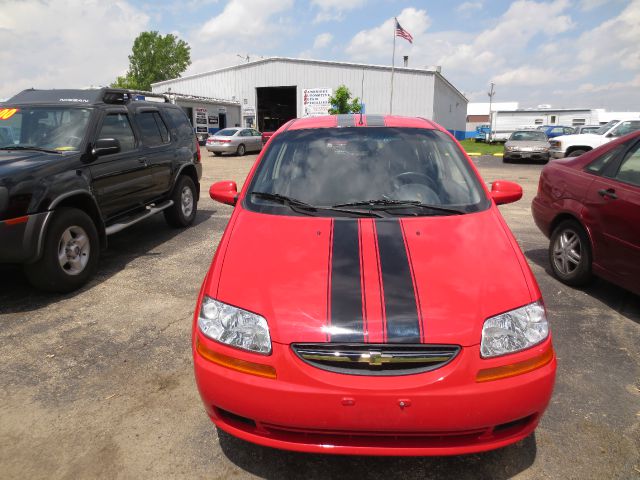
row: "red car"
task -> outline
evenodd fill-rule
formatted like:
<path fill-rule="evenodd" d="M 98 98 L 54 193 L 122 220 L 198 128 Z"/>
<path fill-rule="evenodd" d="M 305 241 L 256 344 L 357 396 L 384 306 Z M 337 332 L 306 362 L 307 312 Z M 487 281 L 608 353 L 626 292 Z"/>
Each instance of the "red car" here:
<path fill-rule="evenodd" d="M 260 155 L 239 194 L 233 181 L 212 184 L 210 197 L 235 208 L 203 284 L 194 316 L 192 343 L 196 381 L 208 415 L 218 427 L 235 436 L 262 445 L 295 451 L 375 455 L 452 455 L 495 449 L 523 439 L 535 429 L 550 399 L 555 379 L 556 361 L 540 291 L 524 257 L 496 205 L 521 199 L 522 190 L 517 184 L 497 180 L 489 191 L 458 143 L 442 127 L 421 118 L 341 115 L 292 120 L 279 129 Z"/>
<path fill-rule="evenodd" d="M 550 239 L 549 258 L 554 275 L 560 280 L 570 285 L 582 285 L 589 281 L 592 273 L 640 295 L 640 131 L 627 135 L 577 157 L 551 161 L 542 171 L 537 194 L 532 203 L 532 213 L 538 227 Z"/>

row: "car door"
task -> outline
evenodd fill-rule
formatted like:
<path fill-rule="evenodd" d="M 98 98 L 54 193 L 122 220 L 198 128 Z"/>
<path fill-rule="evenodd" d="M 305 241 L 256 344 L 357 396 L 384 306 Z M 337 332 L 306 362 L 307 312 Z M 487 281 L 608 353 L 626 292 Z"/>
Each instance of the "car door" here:
<path fill-rule="evenodd" d="M 596 265 L 606 270 L 608 274 L 615 277 L 625 287 L 636 283 L 636 290 L 640 277 L 640 142 L 637 138 L 632 141 L 625 142 L 614 160 L 605 168 L 602 175 L 596 177 L 588 192 L 585 206 L 587 210 L 585 213 L 593 225 L 592 235 L 597 249 L 593 258 Z"/>
<path fill-rule="evenodd" d="M 242 129 L 242 130 L 237 133 L 237 135 L 242 138 L 240 138 L 240 143 L 244 144 L 246 148 L 246 151 L 251 151 L 255 149 L 253 138 L 249 129 Z"/>
<path fill-rule="evenodd" d="M 252 134 L 255 142 L 255 149 L 259 152 L 262 148 L 262 137 L 261 133 L 254 129 L 251 129 Z"/>
<path fill-rule="evenodd" d="M 103 216 L 108 219 L 137 206 L 143 202 L 145 192 L 151 187 L 151 180 L 146 173 L 146 167 L 140 147 L 140 143 L 134 131 L 128 111 L 125 107 L 107 109 L 103 114 L 94 141 L 101 138 L 114 138 L 120 142 L 120 152 L 97 157 L 89 166 L 92 179 L 92 187 Z"/>
<path fill-rule="evenodd" d="M 177 155 L 177 151 L 172 144 L 167 125 L 158 108 L 145 106 L 137 108 L 135 117 L 137 126 L 139 129 L 142 142 L 142 152 L 149 170 L 148 173 L 152 179 L 151 187 L 145 196 L 145 201 L 151 201 L 167 193 L 171 185 L 171 171 L 173 159 Z"/>

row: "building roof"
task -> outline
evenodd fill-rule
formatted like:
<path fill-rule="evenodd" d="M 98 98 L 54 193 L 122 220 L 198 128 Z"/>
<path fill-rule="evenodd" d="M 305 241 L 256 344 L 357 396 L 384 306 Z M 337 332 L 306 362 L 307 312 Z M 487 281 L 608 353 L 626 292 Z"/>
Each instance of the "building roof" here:
<path fill-rule="evenodd" d="M 236 100 L 230 100 L 218 98 L 186 94 L 174 92 L 169 88 L 168 90 L 161 93 L 169 97 L 171 101 L 176 100 L 190 101 L 196 103 L 217 104 L 232 105 L 236 106 L 240 106 L 240 102 Z"/>
<path fill-rule="evenodd" d="M 376 70 L 382 70 L 391 71 L 392 66 L 347 62 L 281 57 L 270 57 L 262 59 L 218 69 L 159 82 L 153 83 L 152 87 L 158 87 L 163 85 L 170 84 L 178 80 L 190 79 L 202 77 L 226 71 L 250 68 L 263 64 L 273 62 L 284 62 L 306 64 L 320 66 L 332 66 Z M 399 72 L 404 72 L 433 75 L 437 76 L 445 82 L 463 98 L 466 100 L 465 95 L 449 82 L 439 71 L 439 67 L 415 68 L 396 66 L 395 70 Z"/>
<path fill-rule="evenodd" d="M 590 108 L 546 108 L 542 109 L 532 108 L 530 109 L 504 110 L 496 110 L 496 112 L 503 113 L 531 114 L 546 114 L 560 112 L 590 112 L 594 110 Z"/>

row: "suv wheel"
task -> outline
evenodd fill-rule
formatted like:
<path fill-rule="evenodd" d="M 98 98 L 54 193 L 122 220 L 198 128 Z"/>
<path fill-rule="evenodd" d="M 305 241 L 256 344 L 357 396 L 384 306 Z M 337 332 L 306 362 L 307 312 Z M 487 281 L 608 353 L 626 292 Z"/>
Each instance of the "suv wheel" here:
<path fill-rule="evenodd" d="M 238 156 L 242 156 L 245 154 L 246 150 L 244 144 L 240 144 L 237 149 L 237 154 Z"/>
<path fill-rule="evenodd" d="M 173 193 L 170 199 L 175 203 L 172 206 L 164 210 L 165 219 L 170 226 L 178 228 L 186 227 L 193 223 L 197 210 L 197 204 L 198 200 L 196 196 L 196 188 L 192 179 L 186 175 L 181 175 L 176 183 Z"/>
<path fill-rule="evenodd" d="M 576 150 L 572 151 L 569 155 L 566 156 L 571 157 L 577 157 L 587 152 L 585 151 L 587 150 L 578 149 L 580 150 Z"/>
<path fill-rule="evenodd" d="M 97 266 L 99 254 L 99 240 L 96 227 L 92 219 L 83 211 L 73 208 L 62 208 L 54 212 L 45 236 L 41 258 L 34 263 L 25 265 L 25 274 L 32 285 L 44 290 L 64 293 L 72 291 L 84 285 L 93 275 Z"/>
<path fill-rule="evenodd" d="M 564 283 L 574 286 L 584 285 L 591 279 L 591 251 L 589 239 L 586 233 L 580 224 L 574 220 L 567 220 L 562 222 L 555 228 L 551 237 L 549 249 L 549 258 L 554 275 Z"/>

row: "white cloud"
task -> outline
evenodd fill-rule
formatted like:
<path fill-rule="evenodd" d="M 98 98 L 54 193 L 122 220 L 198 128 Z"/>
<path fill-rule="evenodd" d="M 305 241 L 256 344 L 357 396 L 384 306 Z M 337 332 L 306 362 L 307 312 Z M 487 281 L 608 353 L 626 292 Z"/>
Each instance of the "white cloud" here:
<path fill-rule="evenodd" d="M 595 85 L 592 83 L 585 83 L 580 85 L 577 90 L 582 93 L 588 93 L 605 92 L 613 90 L 618 90 L 634 88 L 640 88 L 640 74 L 629 81 L 625 82 L 610 82 L 606 84 L 599 85 Z"/>
<path fill-rule="evenodd" d="M 1 8 L 0 19 L 0 61 L 4 67 L 5 73 L 0 80 L 0 98 L 9 97 L 25 88 L 71 88 L 109 84 L 128 69 L 128 58 L 135 38 L 140 32 L 148 29 L 149 16 L 125 1 L 93 0 L 50 0 L 46 1 L 4 0 Z"/>
<path fill-rule="evenodd" d="M 476 11 L 481 9 L 483 5 L 482 1 L 466 1 L 459 5 L 456 9 L 459 13 L 468 14 L 466 13 L 471 13 L 472 11 Z"/>
<path fill-rule="evenodd" d="M 325 32 L 327 33 L 322 33 L 316 36 L 313 46 L 314 49 L 319 49 L 327 47 L 331 42 L 333 40 L 333 36 L 331 33 Z"/>
<path fill-rule="evenodd" d="M 277 33 L 278 25 L 274 23 L 272 17 L 290 9 L 293 5 L 293 0 L 230 0 L 220 14 L 207 21 L 200 29 L 200 34 L 208 39 L 226 38 L 259 40 L 267 35 Z"/>
<path fill-rule="evenodd" d="M 371 29 L 358 32 L 352 39 L 346 49 L 347 54 L 354 60 L 365 61 L 369 61 L 373 59 L 388 58 L 392 51 L 392 45 L 394 37 L 394 18 L 390 18 L 380 25 Z M 418 10 L 411 7 L 403 9 L 397 18 L 402 27 L 412 35 L 414 39 L 414 43 L 418 43 L 420 38 L 431 24 L 431 20 L 427 14 L 426 10 Z M 409 53 L 413 50 L 405 39 L 400 38 L 396 41 L 404 47 L 403 51 Z"/>
<path fill-rule="evenodd" d="M 347 11 L 362 7 L 366 2 L 368 0 L 312 0 L 311 4 L 320 10 L 317 14 L 313 23 L 317 23 L 333 21 L 342 21 L 344 18 L 344 13 Z"/>

